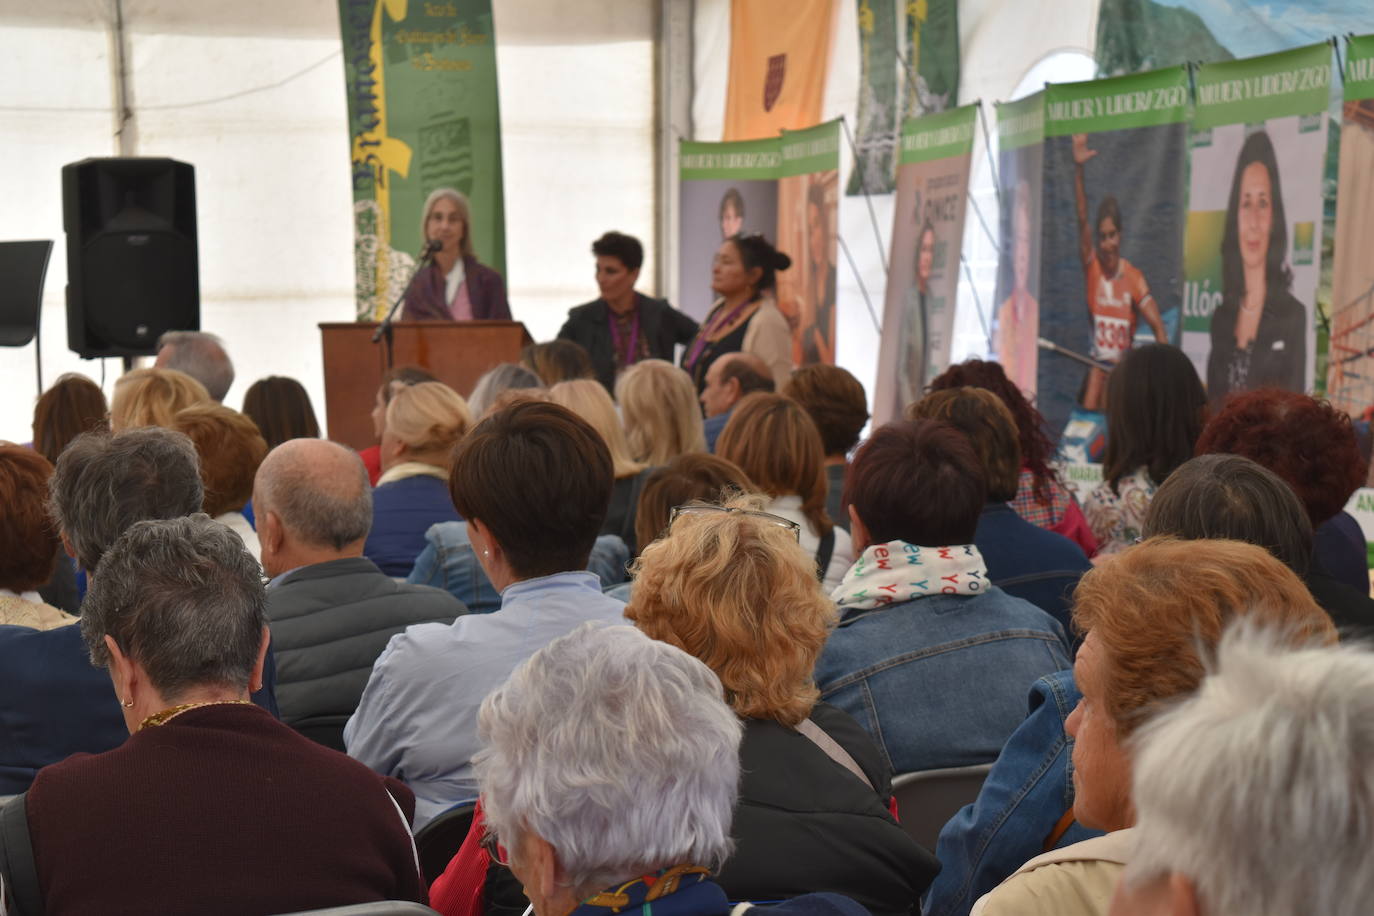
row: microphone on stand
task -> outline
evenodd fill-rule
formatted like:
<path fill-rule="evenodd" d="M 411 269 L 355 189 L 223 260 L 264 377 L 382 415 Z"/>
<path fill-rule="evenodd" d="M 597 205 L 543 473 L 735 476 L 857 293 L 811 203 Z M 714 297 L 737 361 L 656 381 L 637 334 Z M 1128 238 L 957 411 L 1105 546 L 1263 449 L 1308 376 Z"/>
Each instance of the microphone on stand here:
<path fill-rule="evenodd" d="M 415 268 L 405 288 L 392 305 L 385 318 L 378 326 L 371 339 L 371 343 L 376 343 L 385 336 L 387 341 L 387 368 L 391 369 L 391 354 L 392 326 L 395 315 L 399 307 L 404 300 L 420 271 L 443 246 L 442 242 L 436 239 L 427 240 L 417 257 Z"/>

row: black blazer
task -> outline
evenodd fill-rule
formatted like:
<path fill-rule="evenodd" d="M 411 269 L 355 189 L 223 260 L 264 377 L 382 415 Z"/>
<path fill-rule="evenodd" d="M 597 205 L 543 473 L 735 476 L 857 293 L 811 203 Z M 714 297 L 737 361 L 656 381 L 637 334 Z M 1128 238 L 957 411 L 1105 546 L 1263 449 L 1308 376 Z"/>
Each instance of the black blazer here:
<path fill-rule="evenodd" d="M 1287 291 L 1271 291 L 1266 299 L 1254 342 L 1247 388 L 1251 389 L 1267 386 L 1276 386 L 1290 391 L 1303 392 L 1309 388 L 1311 380 L 1306 367 L 1306 330 L 1309 314 L 1303 304 Z M 1239 307 L 1234 301 L 1219 306 L 1212 318 L 1210 330 L 1211 346 L 1207 366 L 1207 395 L 1215 409 L 1230 392 L 1228 368 L 1236 352 L 1234 332 L 1239 315 Z"/>
<path fill-rule="evenodd" d="M 610 308 L 604 300 L 600 299 L 570 309 L 568 318 L 557 337 L 578 343 L 588 351 L 599 381 L 613 394 L 615 378 L 615 357 L 609 324 Z M 640 319 L 640 333 L 647 343 L 650 357 L 673 361 L 677 344 L 690 344 L 698 331 L 698 322 L 675 309 L 666 300 L 654 299 L 635 293 Z"/>

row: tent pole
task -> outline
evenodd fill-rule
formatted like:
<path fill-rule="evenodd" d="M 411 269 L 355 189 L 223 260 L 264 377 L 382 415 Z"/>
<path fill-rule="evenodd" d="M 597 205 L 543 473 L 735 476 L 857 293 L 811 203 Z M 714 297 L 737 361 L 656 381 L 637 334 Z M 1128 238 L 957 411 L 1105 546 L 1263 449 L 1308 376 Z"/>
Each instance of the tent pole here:
<path fill-rule="evenodd" d="M 110 0 L 111 16 L 113 27 L 110 36 L 114 94 L 114 124 L 115 152 L 119 157 L 136 155 L 137 139 L 128 74 L 128 40 L 124 25 L 122 10 L 122 0 Z"/>

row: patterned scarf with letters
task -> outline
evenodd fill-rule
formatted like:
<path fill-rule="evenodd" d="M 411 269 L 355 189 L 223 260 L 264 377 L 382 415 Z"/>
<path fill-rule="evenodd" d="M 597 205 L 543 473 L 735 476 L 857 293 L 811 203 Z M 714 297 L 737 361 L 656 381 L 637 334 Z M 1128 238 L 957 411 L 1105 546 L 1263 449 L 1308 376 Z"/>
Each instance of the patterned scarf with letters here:
<path fill-rule="evenodd" d="M 977 547 L 971 544 L 945 547 L 916 546 L 899 540 L 869 546 L 846 574 L 831 596 L 841 609 L 868 610 L 932 595 L 977 595 L 987 590 L 991 585 L 986 566 Z"/>

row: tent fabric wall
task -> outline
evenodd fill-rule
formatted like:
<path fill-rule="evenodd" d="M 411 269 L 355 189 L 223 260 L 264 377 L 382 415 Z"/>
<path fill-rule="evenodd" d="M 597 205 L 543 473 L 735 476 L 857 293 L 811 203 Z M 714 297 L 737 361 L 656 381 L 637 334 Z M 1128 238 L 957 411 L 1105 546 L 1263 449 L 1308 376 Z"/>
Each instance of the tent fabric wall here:
<path fill-rule="evenodd" d="M 238 375 L 226 402 L 237 408 L 249 383 L 268 374 L 293 375 L 306 385 L 322 420 L 324 412 L 318 321 L 350 321 L 353 315 L 353 248 L 347 122 L 336 0 L 244 0 L 235 4 L 166 4 L 150 0 L 124 0 L 136 154 L 172 156 L 196 165 L 203 327 L 226 338 Z M 502 0 L 494 4 L 502 114 L 510 291 L 513 309 L 537 340 L 554 336 L 571 306 L 595 297 L 589 242 L 607 229 L 618 228 L 650 242 L 641 288 L 654 292 L 654 48 L 657 2 L 632 0 L 611 5 L 589 0 Z M 0 220 L 0 239 L 51 238 L 56 244 L 44 294 L 42 354 L 45 383 L 70 370 L 101 379 L 101 365 L 80 360 L 66 349 L 64 237 L 62 233 L 60 167 L 88 156 L 115 156 L 109 4 L 92 0 L 58 0 L 42 5 L 0 0 L 0 75 L 10 89 L 3 106 L 7 128 L 0 142 L 10 168 Z M 35 392 L 33 348 L 0 350 L 0 438 L 27 442 Z M 106 366 L 106 394 L 120 370 L 116 360 Z"/>

